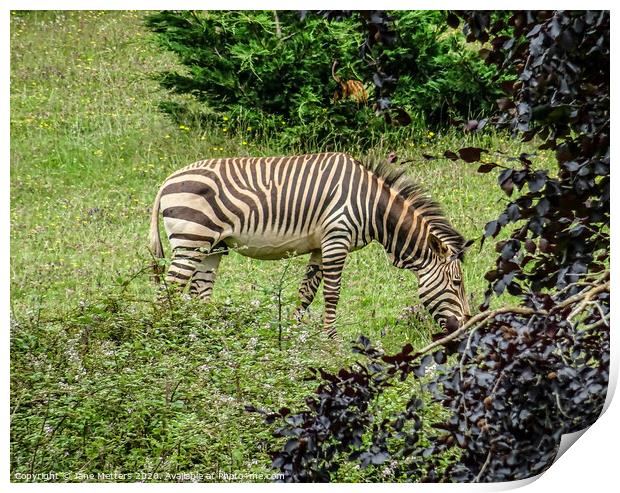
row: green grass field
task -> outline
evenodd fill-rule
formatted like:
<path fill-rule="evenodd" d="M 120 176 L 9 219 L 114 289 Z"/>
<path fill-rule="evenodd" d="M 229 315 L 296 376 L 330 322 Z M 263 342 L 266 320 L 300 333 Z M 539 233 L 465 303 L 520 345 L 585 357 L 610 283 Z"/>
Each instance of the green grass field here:
<path fill-rule="evenodd" d="M 147 248 L 150 207 L 161 181 L 172 171 L 198 159 L 221 156 L 291 154 L 296 149 L 282 149 L 254 140 L 252 134 L 231 136 L 220 127 L 206 128 L 175 124 L 156 108 L 159 101 L 168 97 L 149 76 L 176 63 L 170 56 L 156 49 L 142 25 L 143 12 L 13 12 L 11 18 L 11 304 L 12 321 L 11 402 L 11 461 L 13 480 L 47 480 L 39 474 L 64 471 L 66 481 L 113 480 L 96 474 L 145 473 L 145 480 L 174 480 L 171 475 L 191 472 L 206 475 L 219 471 L 256 473 L 250 480 L 267 480 L 270 473 L 267 451 L 275 445 L 269 427 L 257 416 L 244 411 L 244 404 L 275 410 L 284 405 L 299 409 L 315 384 L 303 379 L 309 366 L 335 368 L 354 360 L 348 343 L 362 333 L 392 352 L 408 342 L 417 347 L 428 342 L 435 327 L 425 314 L 411 315 L 407 308 L 418 303 L 415 275 L 391 267 L 381 247 L 375 244 L 351 255 L 345 269 L 339 315 L 340 342 L 328 341 L 320 331 L 320 292 L 307 320 L 296 326 L 289 319 L 307 258 L 273 262 L 257 261 L 232 253 L 221 264 L 211 305 L 175 298 L 170 305 L 154 304 L 156 290 L 145 271 L 150 260 Z M 407 164 L 407 172 L 443 205 L 450 220 L 468 238 L 479 237 L 485 223 L 496 216 L 504 199 L 493 174 L 477 175 L 475 166 L 443 159 L 425 160 L 421 153 L 441 155 L 444 150 L 473 145 L 517 153 L 531 149 L 500 134 L 466 135 L 454 131 L 448 135 L 427 134 L 404 138 L 398 150 L 379 146 L 362 156 L 353 145 L 348 151 L 362 160 L 379 159 L 393 149 Z M 472 248 L 465 262 L 465 285 L 478 306 L 486 285 L 482 277 L 494 261 L 493 246 L 488 242 L 481 251 Z M 412 384 L 407 382 L 380 406 L 395 407 L 405 399 Z M 350 469 L 339 479 L 348 481 L 372 478 L 374 473 Z"/>

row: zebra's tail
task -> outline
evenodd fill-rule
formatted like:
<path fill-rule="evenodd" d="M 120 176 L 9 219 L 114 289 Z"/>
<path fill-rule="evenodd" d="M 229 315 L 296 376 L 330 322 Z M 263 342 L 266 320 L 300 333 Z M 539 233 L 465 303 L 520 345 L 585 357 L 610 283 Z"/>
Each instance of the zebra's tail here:
<path fill-rule="evenodd" d="M 159 229 L 159 222 L 160 202 L 163 186 L 158 192 L 153 205 L 151 214 L 150 231 L 150 250 L 153 257 L 152 271 L 154 276 L 152 278 L 155 283 L 160 283 L 160 276 L 165 272 L 157 260 L 164 258 L 164 254 Z"/>

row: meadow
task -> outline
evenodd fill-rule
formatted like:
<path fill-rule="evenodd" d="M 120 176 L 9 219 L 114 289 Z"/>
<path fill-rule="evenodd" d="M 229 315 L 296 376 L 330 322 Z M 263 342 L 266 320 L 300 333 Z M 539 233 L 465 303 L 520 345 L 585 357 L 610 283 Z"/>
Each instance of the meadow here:
<path fill-rule="evenodd" d="M 216 474 L 203 480 L 226 480 L 218 472 L 247 474 L 246 480 L 270 480 L 269 451 L 277 445 L 260 416 L 245 411 L 245 405 L 274 410 L 283 406 L 298 409 L 316 384 L 306 378 L 310 366 L 334 369 L 356 360 L 349 343 L 362 333 L 390 352 L 407 343 L 420 348 L 438 328 L 417 305 L 417 288 L 414 274 L 391 267 L 381 246 L 374 244 L 351 255 L 345 268 L 338 321 L 339 340 L 328 340 L 321 331 L 321 291 L 302 323 L 290 321 L 307 258 L 271 262 L 254 260 L 232 253 L 223 259 L 211 303 L 207 305 L 178 296 L 163 304 L 155 302 L 156 289 L 149 279 L 148 225 L 151 206 L 159 185 L 171 171 L 206 157 L 292 154 L 299 150 L 280 148 L 251 130 L 231 136 L 225 117 L 220 125 L 174 124 L 157 106 L 166 96 L 150 75 L 177 62 L 156 48 L 143 24 L 143 12 L 14 12 L 11 19 L 11 467 L 13 480 L 51 480 L 41 475 L 54 471 L 65 474 L 56 480 L 115 480 L 105 474 L 141 473 L 128 480 L 178 480 L 177 474 Z M 399 149 L 380 144 L 362 154 L 353 141 L 347 149 L 325 149 L 317 142 L 315 151 L 344 150 L 364 161 L 383 159 L 393 150 L 405 164 L 408 174 L 442 204 L 449 219 L 466 238 L 479 238 L 486 222 L 495 217 L 504 198 L 493 173 L 478 175 L 475 166 L 443 159 L 426 160 L 422 154 L 441 156 L 444 150 L 473 145 L 515 154 L 533 149 L 492 130 L 474 135 L 455 131 L 404 133 Z M 477 307 L 487 284 L 482 277 L 494 262 L 493 245 L 489 242 L 468 252 L 464 266 L 466 287 Z M 374 405 L 389 408 L 405 400 L 415 383 L 407 381 Z M 339 480 L 398 480 L 380 472 L 350 469 Z"/>

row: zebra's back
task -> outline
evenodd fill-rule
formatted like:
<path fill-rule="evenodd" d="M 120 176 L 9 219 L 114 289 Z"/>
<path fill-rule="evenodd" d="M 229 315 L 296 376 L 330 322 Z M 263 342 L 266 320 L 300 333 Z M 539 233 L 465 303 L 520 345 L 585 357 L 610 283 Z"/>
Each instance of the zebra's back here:
<path fill-rule="evenodd" d="M 166 229 L 173 248 L 214 247 L 222 243 L 238 249 L 239 253 L 256 258 L 269 259 L 282 258 L 294 253 L 303 254 L 318 249 L 326 227 L 330 226 L 341 212 L 353 182 L 360 184 L 364 175 L 369 173 L 364 167 L 344 153 L 324 153 L 294 156 L 253 158 L 223 158 L 196 162 L 172 174 L 163 185 L 161 191 L 161 205 Z"/>

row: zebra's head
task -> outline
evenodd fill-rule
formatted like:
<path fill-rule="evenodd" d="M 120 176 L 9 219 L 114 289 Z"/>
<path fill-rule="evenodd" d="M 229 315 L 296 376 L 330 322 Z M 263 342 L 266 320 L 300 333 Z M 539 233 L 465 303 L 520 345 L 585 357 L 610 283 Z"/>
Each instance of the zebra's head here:
<path fill-rule="evenodd" d="M 470 310 L 463 283 L 462 260 L 464 249 L 460 247 L 457 251 L 435 236 L 430 234 L 428 240 L 428 246 L 431 250 L 428 264 L 417 272 L 419 283 L 419 296 L 422 303 L 429 311 L 442 328 L 446 328 L 451 317 L 455 318 L 459 325 L 471 317 Z"/>

